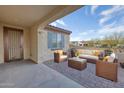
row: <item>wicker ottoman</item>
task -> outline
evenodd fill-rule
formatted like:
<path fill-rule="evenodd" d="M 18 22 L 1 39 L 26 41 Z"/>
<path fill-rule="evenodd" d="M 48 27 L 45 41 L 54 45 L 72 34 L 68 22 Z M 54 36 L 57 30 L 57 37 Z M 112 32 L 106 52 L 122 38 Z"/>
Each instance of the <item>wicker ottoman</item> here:
<path fill-rule="evenodd" d="M 69 58 L 68 61 L 68 67 L 70 67 L 78 70 L 82 70 L 86 68 L 87 66 L 87 60 L 85 59 L 81 59 L 77 57 L 72 57 L 74 58 Z"/>

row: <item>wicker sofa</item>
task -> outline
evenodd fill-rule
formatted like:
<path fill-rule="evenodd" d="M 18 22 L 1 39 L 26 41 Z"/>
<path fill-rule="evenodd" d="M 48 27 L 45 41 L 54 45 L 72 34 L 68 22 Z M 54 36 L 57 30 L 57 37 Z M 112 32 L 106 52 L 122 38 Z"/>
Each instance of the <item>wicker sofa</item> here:
<path fill-rule="evenodd" d="M 104 78 L 107 79 L 117 82 L 118 66 L 116 58 L 113 63 L 108 62 L 98 61 L 96 63 L 96 76 L 99 76 Z"/>
<path fill-rule="evenodd" d="M 97 54 L 93 53 L 95 50 L 82 50 L 78 49 L 79 53 L 80 53 L 79 58 L 86 59 L 88 61 L 86 62 L 93 63 L 95 64 L 98 60 L 99 58 L 98 54 L 99 56 L 98 52 Z"/>
<path fill-rule="evenodd" d="M 95 64 L 98 60 L 99 59 L 98 56 L 88 55 L 80 55 L 79 58 L 86 59 L 88 61 L 86 62 L 93 63 Z"/>

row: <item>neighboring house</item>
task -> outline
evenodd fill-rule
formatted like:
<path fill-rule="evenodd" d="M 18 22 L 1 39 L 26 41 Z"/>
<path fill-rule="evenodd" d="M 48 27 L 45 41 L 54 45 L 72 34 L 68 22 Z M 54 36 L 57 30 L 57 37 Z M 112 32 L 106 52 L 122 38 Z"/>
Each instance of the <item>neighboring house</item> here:
<path fill-rule="evenodd" d="M 76 46 L 84 47 L 89 45 L 88 44 L 87 41 L 71 41 L 71 45 Z"/>
<path fill-rule="evenodd" d="M 71 45 L 76 46 L 82 46 L 81 41 L 71 41 Z"/>
<path fill-rule="evenodd" d="M 89 45 L 87 41 L 81 41 L 81 43 L 83 47 L 87 47 Z"/>
<path fill-rule="evenodd" d="M 53 59 L 53 50 L 58 49 L 68 50 L 69 40 L 69 36 L 70 32 L 62 29 L 50 26 L 48 26 L 48 24 L 78 9 L 83 6 L 40 6 L 25 6 L 27 5 L 19 6 L 9 6 L 5 5 L 1 6 L 0 7 L 0 63 L 11 62 L 9 61 L 17 60 L 21 60 L 30 59 L 37 63 L 40 63 L 48 60 Z M 56 41 L 58 42 L 54 42 L 54 40 Z"/>

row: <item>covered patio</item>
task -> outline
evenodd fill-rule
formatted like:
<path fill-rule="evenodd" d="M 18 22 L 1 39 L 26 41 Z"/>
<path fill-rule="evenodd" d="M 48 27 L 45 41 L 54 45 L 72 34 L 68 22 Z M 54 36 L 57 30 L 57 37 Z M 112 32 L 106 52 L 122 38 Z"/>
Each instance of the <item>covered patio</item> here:
<path fill-rule="evenodd" d="M 2 5 L 4 6 L 0 6 L 0 53 L 0 87 L 71 87 L 82 87 L 81 85 L 55 71 L 41 63 L 47 58 L 49 60 L 47 56 L 49 56 L 47 52 L 46 54 L 45 48 L 47 48 L 47 39 L 44 39 L 45 35 L 47 35 L 45 30 L 44 29 L 48 24 L 82 7 L 83 6 L 72 5 L 66 6 L 68 5 L 60 5 L 62 6 L 56 5 L 49 5 L 51 6 L 43 5 L 36 5 L 38 6 L 32 5 L 28 5 L 30 6 L 24 5 L 20 5 L 22 6 L 16 5 L 13 6 L 9 5 Z M 43 58 L 46 57 L 45 59 Z M 36 63 L 38 64 L 33 64 Z"/>
<path fill-rule="evenodd" d="M 8 5 L 3 5 L 5 6 L 0 6 L 0 47 L 0 63 L 10 62 L 11 61 L 20 59 L 22 60 L 29 59 L 35 62 L 36 63 L 40 63 L 44 61 L 44 56 L 48 55 L 44 53 L 44 48 L 48 46 L 44 45 L 47 44 L 47 40 L 43 38 L 46 34 L 44 28 L 50 23 L 82 7 L 83 6 L 66 6 L 50 5 L 52 6 L 36 5 L 38 6 L 32 5 L 27 6 L 25 5 L 20 6 L 16 5 L 14 6 Z"/>
<path fill-rule="evenodd" d="M 51 69 L 51 68 L 48 67 L 41 63 L 39 64 L 35 64 L 31 61 L 29 60 L 25 60 L 27 61 L 17 61 L 9 63 L 1 64 L 0 65 L 0 87 L 7 88 L 37 88 L 68 88 L 66 87 L 71 88 L 79 88 L 84 87 L 79 84 L 68 78 L 56 71 Z"/>

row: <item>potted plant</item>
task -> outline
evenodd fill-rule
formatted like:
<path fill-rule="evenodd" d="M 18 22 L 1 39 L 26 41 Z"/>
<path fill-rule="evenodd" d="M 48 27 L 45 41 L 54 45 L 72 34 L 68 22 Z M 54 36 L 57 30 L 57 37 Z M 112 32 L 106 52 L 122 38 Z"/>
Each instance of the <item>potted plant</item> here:
<path fill-rule="evenodd" d="M 75 57 L 79 56 L 79 50 L 78 52 L 76 48 L 72 48 L 71 51 L 71 57 Z"/>

